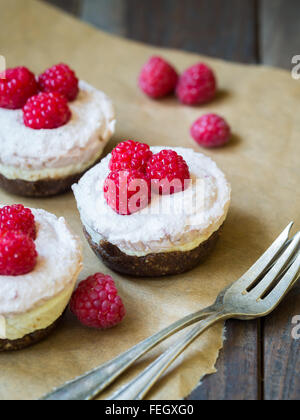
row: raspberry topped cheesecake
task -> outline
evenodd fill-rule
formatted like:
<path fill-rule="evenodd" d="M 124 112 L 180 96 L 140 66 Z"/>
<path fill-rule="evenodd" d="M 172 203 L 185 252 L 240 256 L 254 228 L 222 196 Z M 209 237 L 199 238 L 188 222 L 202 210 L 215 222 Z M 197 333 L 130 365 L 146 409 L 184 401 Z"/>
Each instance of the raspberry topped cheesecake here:
<path fill-rule="evenodd" d="M 100 159 L 104 148 L 114 133 L 116 120 L 112 102 L 105 94 L 83 81 L 78 80 L 73 70 L 63 63 L 46 70 L 41 76 L 37 77 L 24 67 L 6 70 L 5 78 L 0 78 L 0 186 L 12 193 L 24 196 L 37 197 L 53 196 L 64 192 Z"/>
<path fill-rule="evenodd" d="M 220 229 L 226 218 L 230 204 L 231 188 L 223 173 L 211 159 L 190 149 L 182 148 L 166 149 L 162 147 L 153 147 L 130 141 L 121 144 L 99 164 L 86 173 L 80 181 L 73 188 L 84 229 L 88 241 L 95 252 L 112 270 L 129 275 L 151 277 L 179 274 L 194 268 L 208 256 L 218 239 Z"/>
<path fill-rule="evenodd" d="M 68 304 L 74 289 L 79 273 L 82 268 L 82 253 L 80 241 L 70 230 L 63 218 L 59 218 L 43 210 L 27 209 L 21 205 L 5 206 L 0 209 L 0 351 L 19 350 L 35 343 L 46 337 L 54 328 L 62 316 Z"/>

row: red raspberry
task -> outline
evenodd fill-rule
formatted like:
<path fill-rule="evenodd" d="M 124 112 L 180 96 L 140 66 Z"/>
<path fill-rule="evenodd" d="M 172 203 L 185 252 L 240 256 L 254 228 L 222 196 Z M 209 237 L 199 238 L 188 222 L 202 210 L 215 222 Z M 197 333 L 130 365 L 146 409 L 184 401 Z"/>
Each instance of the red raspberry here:
<path fill-rule="evenodd" d="M 205 103 L 211 101 L 215 97 L 217 88 L 217 84 L 216 79 L 214 73 L 206 64 L 200 63 L 191 67 L 184 72 L 180 78 L 178 83 L 176 92 L 179 99 L 183 104 L 190 105 L 196 105 Z"/>
<path fill-rule="evenodd" d="M 18 205 L 15 205 L 3 207 L 0 211 L 0 231 L 20 231 L 23 233 L 28 235 L 31 239 L 35 240 L 36 236 L 36 231 L 34 215 L 32 213 L 30 209 L 26 208 L 22 204 Z"/>
<path fill-rule="evenodd" d="M 33 270 L 36 264 L 38 255 L 36 249 L 34 241 L 27 235 L 21 232 L 13 231 L 5 231 L 0 236 L 0 275 L 13 276 L 25 275 Z"/>
<path fill-rule="evenodd" d="M 30 72 L 27 68 L 23 67 L 19 67 L 12 69 L 8 69 L 3 73 L 0 74 L 6 77 L 2 79 L 0 76 L 0 107 L 13 110 L 22 108 L 30 97 L 36 95 L 38 91 L 38 86 L 34 74 Z"/>
<path fill-rule="evenodd" d="M 85 281 L 81 282 L 71 298 L 70 309 L 83 325 L 94 328 L 105 329 L 113 327 L 120 323 L 123 319 L 125 315 L 125 308 L 116 288 L 114 281 L 110 276 L 99 273 L 89 277 Z"/>
<path fill-rule="evenodd" d="M 149 178 L 141 171 L 131 170 L 126 170 L 128 171 L 111 172 L 106 179 L 104 185 L 104 196 L 109 206 L 117 213 L 123 215 L 129 215 L 139 211 L 147 207 L 151 200 L 151 187 Z"/>
<path fill-rule="evenodd" d="M 143 92 L 152 98 L 157 99 L 166 96 L 174 91 L 176 87 L 178 80 L 178 75 L 175 69 L 166 61 L 160 57 L 152 57 L 144 66 L 141 71 L 139 78 L 139 85 Z"/>
<path fill-rule="evenodd" d="M 151 180 L 153 190 L 161 195 L 172 194 L 183 191 L 188 187 L 190 178 L 190 174 L 188 166 L 184 159 L 174 151 L 170 150 L 164 150 L 153 156 L 151 160 L 148 163 L 147 170 L 147 174 Z"/>
<path fill-rule="evenodd" d="M 74 71 L 70 69 L 70 67 L 65 64 L 58 64 L 48 69 L 42 74 L 38 77 L 39 85 L 41 91 L 49 93 L 50 92 L 58 92 L 62 95 L 66 97 L 68 101 L 72 101 L 76 99 L 79 91 L 78 80 Z"/>
<path fill-rule="evenodd" d="M 64 125 L 71 119 L 71 112 L 65 98 L 57 92 L 51 93 L 41 93 L 29 99 L 23 108 L 23 114 L 24 124 L 28 127 L 34 129 L 54 129 Z"/>
<path fill-rule="evenodd" d="M 130 169 L 137 170 L 145 171 L 148 160 L 152 157 L 153 153 L 151 151 L 149 146 L 141 143 L 130 140 L 119 144 L 112 152 L 112 157 L 109 164 L 110 171 L 117 171 Z"/>
<path fill-rule="evenodd" d="M 213 114 L 208 114 L 203 116 L 196 121 L 191 128 L 191 134 L 195 141 L 201 146 L 210 148 L 219 147 L 229 142 L 231 134 L 231 130 L 230 127 L 224 119 L 217 115 Z"/>

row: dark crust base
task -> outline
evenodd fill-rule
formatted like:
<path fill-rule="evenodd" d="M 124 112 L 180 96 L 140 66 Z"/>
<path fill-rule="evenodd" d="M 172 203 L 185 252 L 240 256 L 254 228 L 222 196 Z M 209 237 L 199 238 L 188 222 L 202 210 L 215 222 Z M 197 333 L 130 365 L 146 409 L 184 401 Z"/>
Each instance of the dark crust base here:
<path fill-rule="evenodd" d="M 71 186 L 79 181 L 80 179 L 87 171 L 100 162 L 101 158 L 100 158 L 91 166 L 84 171 L 80 173 L 74 174 L 67 177 L 54 179 L 44 179 L 34 182 L 26 181 L 19 179 L 9 179 L 4 176 L 0 173 L 0 186 L 8 192 L 12 194 L 21 196 L 26 197 L 41 198 L 54 196 L 62 194 L 70 190 Z"/>
<path fill-rule="evenodd" d="M 219 231 L 215 232 L 209 239 L 193 250 L 184 252 L 176 252 L 152 254 L 143 257 L 131 256 L 124 253 L 116 246 L 106 241 L 101 241 L 100 244 L 95 244 L 85 229 L 84 230 L 85 235 L 91 247 L 95 253 L 110 269 L 119 273 L 139 277 L 157 277 L 182 274 L 193 269 L 207 258 L 214 248 L 218 240 L 220 233 Z"/>
<path fill-rule="evenodd" d="M 0 352 L 11 351 L 17 351 L 26 348 L 35 344 L 43 340 L 50 335 L 57 326 L 63 317 L 64 315 L 63 313 L 60 318 L 51 325 L 45 329 L 36 331 L 23 337 L 22 339 L 12 340 L 6 340 L 0 339 Z"/>

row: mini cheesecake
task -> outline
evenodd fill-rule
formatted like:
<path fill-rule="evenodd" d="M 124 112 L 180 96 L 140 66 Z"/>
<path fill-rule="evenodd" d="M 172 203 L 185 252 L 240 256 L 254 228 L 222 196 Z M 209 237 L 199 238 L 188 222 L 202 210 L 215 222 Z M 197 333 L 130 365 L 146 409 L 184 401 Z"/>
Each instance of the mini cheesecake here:
<path fill-rule="evenodd" d="M 74 182 L 77 182 L 84 173 L 100 160 L 104 148 L 114 133 L 116 120 L 113 106 L 111 100 L 102 92 L 83 81 L 79 81 L 79 93 L 76 99 L 69 104 L 72 115 L 68 123 L 58 128 L 35 130 L 24 125 L 22 110 L 12 110 L 0 108 L 0 186 L 11 193 L 23 196 L 34 197 L 44 197 L 60 194 L 68 190 Z"/>
<path fill-rule="evenodd" d="M 107 156 L 102 162 L 86 173 L 80 181 L 73 188 L 84 229 L 85 234 L 92 249 L 108 267 L 117 272 L 129 275 L 145 277 L 154 277 L 179 274 L 183 273 L 194 268 L 206 258 L 212 251 L 218 239 L 221 228 L 227 216 L 230 204 L 231 194 L 231 188 L 223 173 L 211 159 L 190 149 L 182 148 L 171 148 L 183 157 L 189 167 L 191 178 L 188 188 L 184 191 L 169 195 L 160 195 L 152 193 L 152 199 L 149 206 L 133 214 L 125 216 L 118 214 L 108 205 L 104 195 L 103 186 L 110 171 L 109 166 L 111 155 Z M 151 151 L 155 154 L 166 148 L 152 146 Z"/>
<path fill-rule="evenodd" d="M 70 230 L 63 218 L 59 218 L 43 210 L 31 209 L 35 218 L 37 235 L 35 242 L 38 255 L 37 263 L 33 271 L 27 274 L 18 276 L 6 276 L 0 275 L 0 351 L 19 350 L 34 344 L 48 336 L 56 326 L 61 318 L 69 302 L 79 274 L 82 268 L 82 251 L 80 241 Z"/>

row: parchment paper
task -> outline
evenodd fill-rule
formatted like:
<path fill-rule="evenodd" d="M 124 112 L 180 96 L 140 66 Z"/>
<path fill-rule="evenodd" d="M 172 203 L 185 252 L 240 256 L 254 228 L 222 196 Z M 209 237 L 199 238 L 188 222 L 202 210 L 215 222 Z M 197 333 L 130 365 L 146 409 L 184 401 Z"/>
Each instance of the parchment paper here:
<path fill-rule="evenodd" d="M 299 229 L 299 189 L 300 121 L 299 116 L 300 82 L 292 79 L 288 72 L 266 68 L 229 64 L 224 62 L 177 51 L 161 50 L 110 36 L 38 2 L 30 0 L 0 0 L 0 54 L 6 57 L 8 66 L 26 65 L 37 73 L 62 60 L 75 68 L 79 76 L 107 93 L 115 102 L 118 118 L 117 133 L 107 149 L 107 153 L 119 141 L 130 138 L 145 141 L 152 145 L 185 146 L 200 150 L 189 137 L 189 127 L 196 118 L 206 112 L 216 112 L 226 117 L 234 129 L 232 144 L 223 149 L 204 152 L 213 158 L 226 173 L 233 187 L 233 203 L 222 237 L 216 250 L 206 263 L 190 273 L 173 278 L 153 280 L 137 280 L 113 274 L 127 309 L 127 318 L 119 327 L 103 332 L 83 328 L 69 313 L 59 328 L 50 338 L 36 346 L 20 352 L 0 355 L 0 399 L 35 399 L 66 381 L 112 358 L 148 336 L 181 317 L 212 303 L 220 290 L 243 273 L 267 247 L 290 220 L 295 220 Z M 154 53 L 162 54 L 174 63 L 180 71 L 200 60 L 204 60 L 214 67 L 219 79 L 220 89 L 217 99 L 209 105 L 196 108 L 183 107 L 173 97 L 156 103 L 145 97 L 136 87 L 136 77 L 143 63 Z M 149 395 L 149 399 L 178 399 L 187 396 L 205 374 L 216 372 L 214 367 L 222 342 L 223 325 L 219 324 L 198 339 L 169 371 Z M 28 200 L 0 193 L 0 202 L 17 203 L 44 209 L 65 217 L 76 232 L 81 235 L 81 226 L 72 194 L 45 200 Z M 85 266 L 79 280 L 97 271 L 110 272 L 96 259 L 84 240 Z M 127 381 L 170 344 L 167 342 L 140 362 L 122 380 Z"/>

